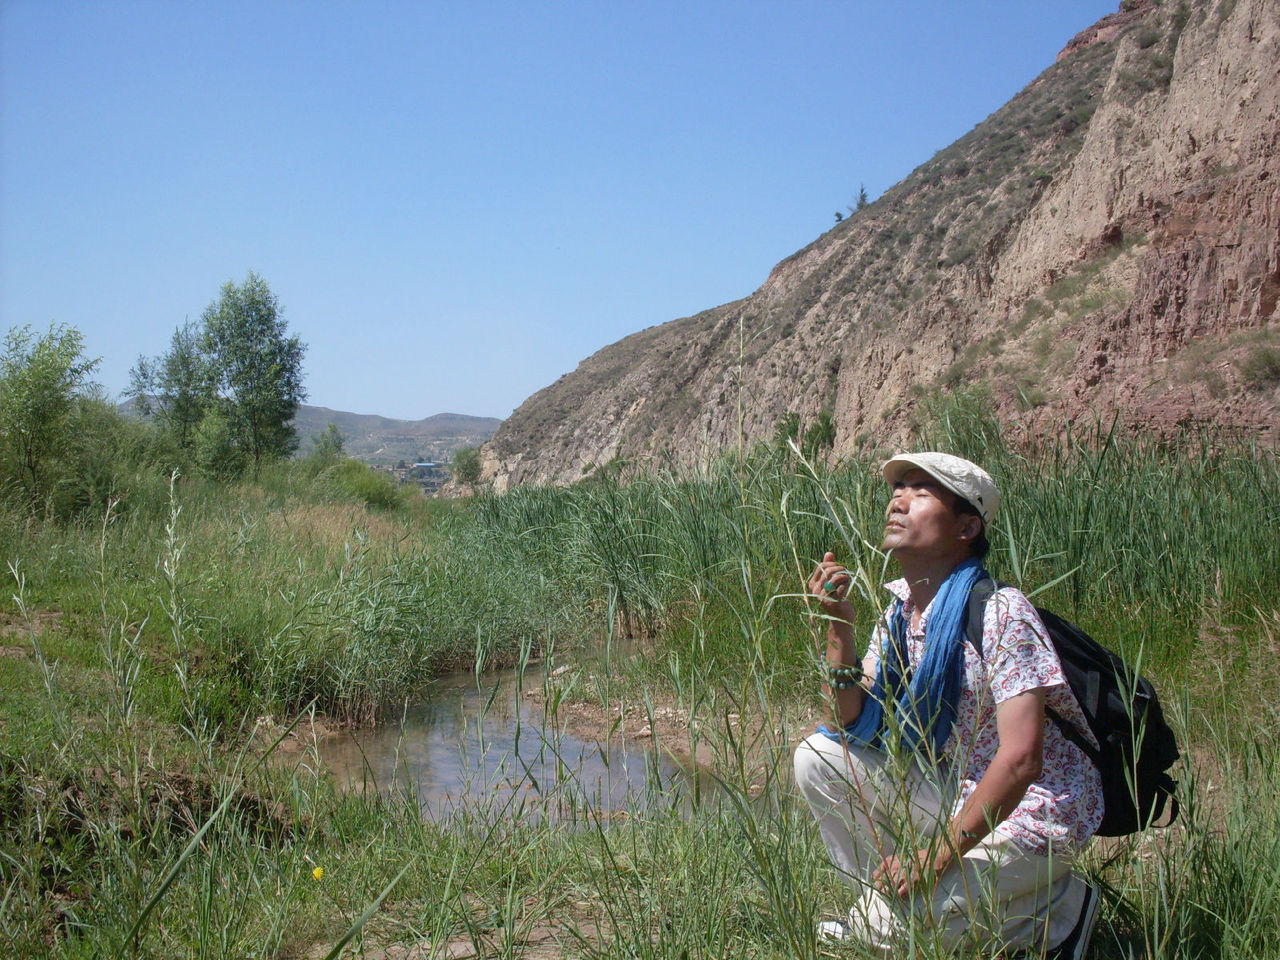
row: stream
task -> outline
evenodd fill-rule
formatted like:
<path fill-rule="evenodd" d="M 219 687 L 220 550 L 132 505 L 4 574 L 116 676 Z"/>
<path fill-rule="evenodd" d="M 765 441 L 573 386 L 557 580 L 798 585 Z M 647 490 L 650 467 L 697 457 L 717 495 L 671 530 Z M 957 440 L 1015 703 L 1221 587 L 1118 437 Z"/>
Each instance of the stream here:
<path fill-rule="evenodd" d="M 542 703 L 521 696 L 520 677 L 514 670 L 481 674 L 455 674 L 436 681 L 421 701 L 407 705 L 398 721 L 373 729 L 349 731 L 324 739 L 319 746 L 320 760 L 341 789 L 396 791 L 414 797 L 426 818 L 442 819 L 464 810 L 488 812 L 500 817 L 607 820 L 659 804 L 679 803 L 698 773 L 677 763 L 649 743 L 608 737 L 608 730 L 601 731 L 603 742 L 581 740 L 561 730 L 553 718 L 545 717 Z M 530 670 L 524 682 L 537 684 L 537 675 Z"/>

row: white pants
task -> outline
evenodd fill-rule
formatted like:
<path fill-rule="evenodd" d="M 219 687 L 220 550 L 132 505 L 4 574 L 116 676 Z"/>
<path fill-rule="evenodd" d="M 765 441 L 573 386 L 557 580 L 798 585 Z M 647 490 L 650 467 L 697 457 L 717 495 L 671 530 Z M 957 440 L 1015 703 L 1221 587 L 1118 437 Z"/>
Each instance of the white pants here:
<path fill-rule="evenodd" d="M 955 786 L 933 782 L 917 765 L 894 762 L 882 751 L 845 746 L 817 733 L 802 743 L 795 753 L 795 778 L 814 815 L 830 858 L 856 894 L 848 916 L 852 934 L 888 954 L 896 947 L 930 944 L 947 949 L 967 943 L 992 952 L 1056 946 L 1069 934 L 1078 919 L 1086 889 L 1083 881 L 1070 871 L 1070 859 L 1060 854 L 1037 856 L 1024 851 L 997 830 L 909 900 L 884 895 L 870 883 L 872 874 L 887 854 L 910 854 L 938 843 L 951 816 Z"/>

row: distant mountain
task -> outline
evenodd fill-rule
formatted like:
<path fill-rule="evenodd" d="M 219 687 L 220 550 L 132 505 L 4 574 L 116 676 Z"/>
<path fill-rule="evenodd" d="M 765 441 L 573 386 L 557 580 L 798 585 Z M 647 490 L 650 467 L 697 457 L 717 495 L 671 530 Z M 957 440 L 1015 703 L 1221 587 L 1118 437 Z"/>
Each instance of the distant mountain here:
<path fill-rule="evenodd" d="M 419 461 L 448 461 L 456 449 L 466 446 L 479 446 L 489 439 L 502 421 L 495 418 L 443 413 L 419 420 L 402 420 L 373 415 L 364 415 L 302 404 L 294 421 L 300 443 L 299 454 L 306 454 L 314 445 L 315 437 L 326 429 L 329 423 L 334 423 L 345 438 L 345 451 L 351 456 L 370 463 L 395 464 L 402 460 L 411 463 Z"/>

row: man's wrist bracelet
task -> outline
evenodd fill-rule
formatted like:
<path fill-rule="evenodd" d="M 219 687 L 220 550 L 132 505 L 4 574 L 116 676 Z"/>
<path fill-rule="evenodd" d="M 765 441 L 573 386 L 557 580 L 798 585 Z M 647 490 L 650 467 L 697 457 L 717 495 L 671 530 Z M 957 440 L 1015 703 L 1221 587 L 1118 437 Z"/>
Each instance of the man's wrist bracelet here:
<path fill-rule="evenodd" d="M 840 690 L 849 689 L 859 684 L 863 678 L 864 674 L 861 666 L 829 666 L 827 668 L 827 681 L 835 689 Z"/>

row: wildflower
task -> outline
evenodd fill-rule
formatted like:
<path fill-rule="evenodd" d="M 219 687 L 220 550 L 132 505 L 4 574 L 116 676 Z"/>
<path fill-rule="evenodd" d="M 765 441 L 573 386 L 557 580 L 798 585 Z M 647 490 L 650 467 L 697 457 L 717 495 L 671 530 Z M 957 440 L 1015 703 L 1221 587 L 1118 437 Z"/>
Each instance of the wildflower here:
<path fill-rule="evenodd" d="M 324 874 L 324 869 L 318 866 L 313 869 L 312 874 L 314 879 L 318 881 L 322 879 Z"/>

